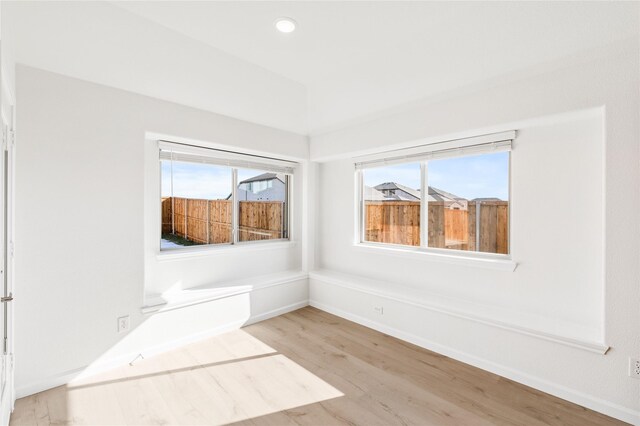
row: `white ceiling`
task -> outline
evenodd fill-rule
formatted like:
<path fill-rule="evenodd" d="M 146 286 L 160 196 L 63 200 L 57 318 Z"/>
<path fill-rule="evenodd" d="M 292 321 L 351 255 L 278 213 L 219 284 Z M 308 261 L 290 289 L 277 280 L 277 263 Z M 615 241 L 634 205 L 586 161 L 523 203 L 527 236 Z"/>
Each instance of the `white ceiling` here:
<path fill-rule="evenodd" d="M 290 2 L 129 2 L 119 4 L 130 11 L 228 53 L 304 84 L 309 92 L 309 131 L 314 133 L 354 118 L 525 68 L 634 35 L 638 27 L 638 13 L 629 13 L 634 6 L 618 3 L 542 2 Z M 273 21 L 280 16 L 290 16 L 298 22 L 300 28 L 292 34 L 281 34 L 273 30 Z"/>
<path fill-rule="evenodd" d="M 127 11 L 180 37 L 207 45 L 214 50 L 258 67 L 268 74 L 284 77 L 294 87 L 303 86 L 306 92 L 306 105 L 301 105 L 306 117 L 292 129 L 314 134 L 411 102 L 442 94 L 455 89 L 473 85 L 631 37 L 638 37 L 638 3 L 608 2 L 361 2 L 277 2 L 148 1 L 144 2 L 113 2 L 122 11 Z M 274 30 L 273 21 L 279 16 L 290 16 L 299 23 L 298 31 L 282 35 Z"/>
<path fill-rule="evenodd" d="M 483 68 L 496 68 L 512 61 L 519 64 L 528 57 L 539 59 L 607 43 L 628 35 L 639 16 L 629 16 L 625 5 L 572 3 L 404 2 L 241 2 L 166 1 L 162 2 L 122 2 L 117 5 L 141 16 L 224 51 L 306 85 L 312 85 L 321 80 L 357 73 L 365 77 L 378 74 L 385 70 L 419 66 L 422 71 L 445 67 L 455 76 L 462 72 L 451 68 L 447 62 Z M 274 32 L 273 21 L 280 16 L 290 16 L 298 22 L 299 29 L 290 35 Z"/>

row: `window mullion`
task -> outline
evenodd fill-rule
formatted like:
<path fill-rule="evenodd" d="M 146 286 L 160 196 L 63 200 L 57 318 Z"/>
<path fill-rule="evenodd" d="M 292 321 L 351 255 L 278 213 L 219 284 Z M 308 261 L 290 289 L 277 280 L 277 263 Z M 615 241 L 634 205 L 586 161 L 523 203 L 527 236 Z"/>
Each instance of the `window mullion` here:
<path fill-rule="evenodd" d="M 428 247 L 428 202 L 429 198 L 428 179 L 427 175 L 428 169 L 427 161 L 423 161 L 420 163 L 421 181 L 420 180 L 421 186 L 420 193 L 421 191 L 420 204 L 420 247 L 424 248 Z"/>
<path fill-rule="evenodd" d="M 238 176 L 238 171 L 236 168 L 232 168 L 232 244 L 236 244 L 239 239 L 238 233 L 239 219 L 239 201 L 237 196 Z"/>
<path fill-rule="evenodd" d="M 172 235 L 175 235 L 175 206 L 174 183 L 174 173 L 173 169 L 174 163 L 173 156 L 173 152 L 171 152 L 170 169 L 170 176 L 171 178 L 170 183 L 171 205 L 171 211 L 172 231 Z M 162 176 L 161 178 L 161 186 L 162 184 Z"/>
<path fill-rule="evenodd" d="M 364 195 L 365 195 L 363 174 L 362 170 L 356 170 L 356 194 L 358 201 L 356 208 L 358 220 L 356 225 L 358 230 L 357 234 L 357 242 L 360 243 L 365 241 L 365 223 L 366 219 L 365 214 L 365 208 L 366 210 Z"/>

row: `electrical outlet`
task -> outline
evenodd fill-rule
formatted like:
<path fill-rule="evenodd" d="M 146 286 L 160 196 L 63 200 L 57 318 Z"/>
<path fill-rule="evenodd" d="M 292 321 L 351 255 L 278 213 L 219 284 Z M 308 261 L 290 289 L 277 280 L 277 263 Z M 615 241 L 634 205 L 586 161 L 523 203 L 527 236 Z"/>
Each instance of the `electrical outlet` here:
<path fill-rule="evenodd" d="M 629 376 L 638 379 L 640 379 L 640 359 L 629 358 Z"/>
<path fill-rule="evenodd" d="M 130 327 L 130 320 L 129 315 L 118 318 L 118 333 L 123 333 L 129 331 Z"/>
<path fill-rule="evenodd" d="M 383 316 L 384 310 L 383 306 L 374 306 L 373 308 L 375 312 Z"/>

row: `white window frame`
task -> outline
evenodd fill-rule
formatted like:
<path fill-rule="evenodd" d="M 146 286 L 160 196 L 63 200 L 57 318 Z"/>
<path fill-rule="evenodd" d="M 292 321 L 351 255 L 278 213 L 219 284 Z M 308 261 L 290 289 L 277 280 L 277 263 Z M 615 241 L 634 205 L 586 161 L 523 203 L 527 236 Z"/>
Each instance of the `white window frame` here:
<path fill-rule="evenodd" d="M 292 228 L 292 221 L 293 205 L 292 200 L 294 176 L 300 164 L 292 161 L 200 146 L 170 141 L 160 140 L 157 142 L 158 164 L 163 158 L 161 152 L 173 148 L 186 155 L 193 155 L 206 157 L 208 164 L 217 165 L 230 168 L 232 176 L 231 189 L 232 211 L 231 216 L 232 220 L 231 243 L 205 244 L 165 249 L 159 248 L 159 256 L 175 256 L 176 254 L 198 252 L 214 250 L 226 250 L 244 246 L 273 245 L 289 244 L 293 241 Z M 239 201 L 237 195 L 238 183 L 238 169 L 252 169 L 260 171 L 274 171 L 285 175 L 285 226 L 286 237 L 274 239 L 249 241 L 239 241 L 238 223 Z M 159 211 L 159 225 L 156 230 L 157 240 L 160 244 L 162 237 L 162 206 L 160 200 Z M 162 181 L 162 168 L 159 167 L 158 181 L 161 187 Z M 178 157 L 175 161 L 181 161 Z"/>
<path fill-rule="evenodd" d="M 511 208 L 511 155 L 509 155 L 509 194 L 508 241 L 509 253 L 506 254 L 428 247 L 428 203 L 423 195 L 420 201 L 420 246 L 415 246 L 365 241 L 365 217 L 364 182 L 363 171 L 369 168 L 398 164 L 420 163 L 420 184 L 421 195 L 428 192 L 428 164 L 431 159 L 453 158 L 472 155 L 488 154 L 492 152 L 512 151 L 512 143 L 516 136 L 516 131 L 505 132 L 449 141 L 374 154 L 354 159 L 356 194 L 356 232 L 354 244 L 359 249 L 376 253 L 383 253 L 402 256 L 412 256 L 450 263 L 461 264 L 513 271 L 517 265 L 512 259 Z"/>

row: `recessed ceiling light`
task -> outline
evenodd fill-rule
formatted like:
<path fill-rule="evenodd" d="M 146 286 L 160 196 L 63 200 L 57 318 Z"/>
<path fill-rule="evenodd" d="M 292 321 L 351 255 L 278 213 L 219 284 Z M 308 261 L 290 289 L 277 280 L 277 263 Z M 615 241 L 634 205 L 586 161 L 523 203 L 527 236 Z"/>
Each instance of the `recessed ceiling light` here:
<path fill-rule="evenodd" d="M 293 32 L 296 28 L 296 22 L 292 18 L 286 17 L 281 17 L 276 20 L 274 24 L 277 30 L 283 33 L 289 33 Z"/>

